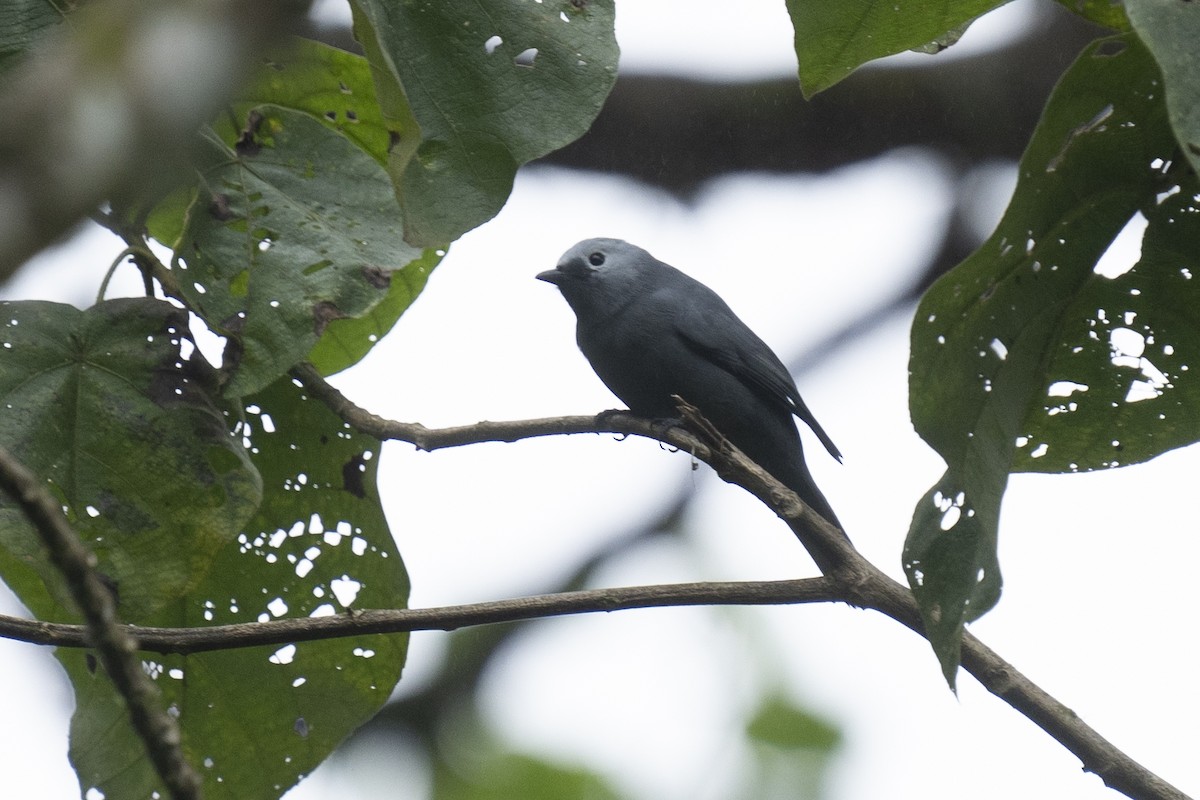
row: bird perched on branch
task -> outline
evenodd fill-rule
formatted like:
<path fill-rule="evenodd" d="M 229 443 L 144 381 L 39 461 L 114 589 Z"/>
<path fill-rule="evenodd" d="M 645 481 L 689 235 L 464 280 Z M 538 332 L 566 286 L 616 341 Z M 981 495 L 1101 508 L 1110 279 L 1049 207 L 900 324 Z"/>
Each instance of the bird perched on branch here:
<path fill-rule="evenodd" d="M 663 420 L 679 418 L 673 394 L 696 406 L 707 420 L 746 455 L 795 492 L 812 509 L 841 529 L 841 525 L 807 468 L 793 414 L 803 420 L 837 461 L 842 456 L 805 405 L 788 370 L 776 355 L 711 289 L 638 247 L 618 239 L 598 238 L 580 242 L 563 254 L 556 268 L 539 273 L 536 278 L 556 285 L 577 316 L 577 343 L 599 377 L 636 415 Z"/>

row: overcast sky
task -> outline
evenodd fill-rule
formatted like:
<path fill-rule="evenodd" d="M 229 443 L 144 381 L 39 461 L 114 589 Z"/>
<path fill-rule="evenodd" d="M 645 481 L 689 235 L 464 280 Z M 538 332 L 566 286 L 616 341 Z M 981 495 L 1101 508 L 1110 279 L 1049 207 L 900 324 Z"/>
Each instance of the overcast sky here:
<path fill-rule="evenodd" d="M 576 240 L 598 235 L 630 239 L 710 285 L 788 361 L 907 282 L 926 261 L 952 195 L 937 161 L 910 150 L 821 177 L 732 176 L 709 185 L 690 207 L 640 184 L 588 174 L 545 170 L 523 172 L 503 213 L 454 245 L 417 303 L 364 362 L 335 381 L 355 400 L 383 416 L 431 425 L 594 412 L 617 405 L 574 346 L 573 316 L 554 288 L 533 279 Z M 948 692 L 927 643 L 877 615 L 838 607 L 813 606 L 762 610 L 656 610 L 551 621 L 536 627 L 490 676 L 483 695 L 489 721 L 522 748 L 603 771 L 634 797 L 661 800 L 721 799 L 736 777 L 740 756 L 729 744 L 761 689 L 776 685 L 843 728 L 846 741 L 830 776 L 829 798 L 1008 798 L 1025 795 L 1103 800 L 1115 796 L 1049 736 L 964 676 L 957 699 Z M 1191 447 L 1137 467 L 1070 477 L 1014 476 L 1000 527 L 1005 592 L 1000 606 L 972 628 L 981 638 L 1133 756 L 1185 790 L 1200 787 L 1193 619 L 1197 529 L 1192 499 L 1200 455 Z M 381 491 L 414 585 L 414 607 L 494 599 L 546 585 L 608 537 L 648 517 L 687 483 L 702 493 L 691 513 L 687 543 L 646 547 L 610 567 L 601 585 L 797 577 L 815 570 L 787 529 L 749 496 L 651 442 L 591 436 L 421 453 L 401 444 L 384 447 Z M 812 470 L 860 550 L 900 580 L 900 551 L 915 502 L 942 472 L 942 461 L 911 432 L 905 396 L 910 309 L 798 378 L 807 403 L 846 455 L 845 466 L 832 462 L 810 436 L 805 440 Z M 781 1 L 640 0 L 618 4 L 622 69 L 740 78 L 793 72 L 791 33 Z M 78 792 L 65 758 L 70 692 L 53 659 L 36 647 L 0 642 L 0 797 L 70 798 Z M 2 296 L 86 303 L 119 245 L 94 230 L 24 270 Z M 289 796 L 298 800 L 352 796 L 421 798 L 421 789 L 387 773 L 392 753 L 371 753 L 377 773 L 348 767 L 323 769 Z M 436 663 L 446 635 L 416 634 L 405 685 L 417 685 Z M 983 47 L 1022 24 L 1025 2 L 955 48 Z M 117 288 L 135 294 L 140 283 L 126 270 Z M 1137 258 L 1136 238 L 1114 257 Z M 2 598 L 0 612 L 19 613 L 10 596 Z"/>

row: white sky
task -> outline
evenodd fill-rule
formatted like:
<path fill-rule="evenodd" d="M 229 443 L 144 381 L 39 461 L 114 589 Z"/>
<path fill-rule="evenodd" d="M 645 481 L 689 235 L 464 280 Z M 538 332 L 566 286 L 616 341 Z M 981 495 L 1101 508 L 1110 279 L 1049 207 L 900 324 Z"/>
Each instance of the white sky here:
<path fill-rule="evenodd" d="M 501 216 L 457 242 L 418 302 L 365 362 L 336 381 L 352 398 L 381 415 L 433 425 L 592 412 L 617 405 L 574 347 L 572 314 L 553 288 L 532 278 L 578 239 L 600 235 L 626 237 L 711 285 L 787 360 L 895 290 L 923 265 L 951 195 L 937 164 L 909 151 L 818 178 L 730 177 L 707 187 L 693 208 L 623 180 L 569 172 L 523 172 Z M 813 606 L 762 610 L 657 610 L 547 621 L 525 636 L 488 678 L 482 698 L 489 720 L 520 747 L 601 770 L 638 798 L 703 800 L 727 797 L 744 754 L 730 746 L 762 687 L 776 685 L 844 727 L 846 740 L 828 785 L 828 798 L 1006 798 L 1025 795 L 1103 800 L 1116 797 L 1046 734 L 963 675 L 957 700 L 947 691 L 926 642 L 867 611 Z M 1006 497 L 1000 536 L 1006 593 L 999 607 L 973 628 L 985 641 L 1119 745 L 1184 790 L 1200 788 L 1192 608 L 1197 524 L 1187 480 L 1200 469 L 1200 452 L 1190 447 L 1135 468 L 1071 477 L 1015 476 Z M 744 493 L 650 442 L 590 436 L 424 453 L 389 444 L 381 458 L 383 494 L 421 606 L 506 597 L 548 583 L 607 537 L 648 516 L 685 481 L 703 493 L 691 512 L 688 547 L 657 545 L 632 554 L 605 572 L 603 586 L 703 579 L 760 579 L 814 574 L 789 531 Z M 909 313 L 892 318 L 798 382 L 809 405 L 847 456 L 839 467 L 808 439 L 812 470 L 862 552 L 897 578 L 903 538 L 916 501 L 941 473 L 941 461 L 913 434 L 905 406 Z M 734 76 L 791 72 L 794 62 L 781 2 L 638 1 L 618 7 L 624 67 Z M 0 639 L 0 686 L 21 688 L 0 695 L 0 796 L 74 797 L 78 790 L 64 758 L 70 692 L 48 653 Z M 91 234 L 25 271 L 3 296 L 87 302 L 117 246 Z M 352 796 L 419 798 L 423 788 L 404 772 L 386 778 L 358 763 L 323 768 L 289 797 L 298 800 Z M 434 666 L 447 637 L 417 633 L 405 685 L 418 685 Z M 378 771 L 410 763 L 403 755 L 375 751 L 361 758 Z M 121 286 L 135 294 L 139 283 L 125 270 Z M 464 484 L 477 499 L 462 502 Z"/>

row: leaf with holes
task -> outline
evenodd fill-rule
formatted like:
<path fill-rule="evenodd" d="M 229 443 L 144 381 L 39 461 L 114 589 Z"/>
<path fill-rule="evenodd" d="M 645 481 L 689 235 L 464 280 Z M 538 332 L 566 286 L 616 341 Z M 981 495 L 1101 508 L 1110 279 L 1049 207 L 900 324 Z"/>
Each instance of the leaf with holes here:
<path fill-rule="evenodd" d="M 1193 170 L 1200 173 L 1200 60 L 1197 56 L 1197 48 L 1200 41 L 1200 9 L 1192 2 L 1166 2 L 1162 0 L 1127 0 L 1125 7 L 1135 30 L 1151 51 L 1163 75 L 1167 106 L 1176 137 Z"/>
<path fill-rule="evenodd" d="M 1200 364 L 1200 210 L 1200 182 L 1182 163 L 1162 162 L 1164 176 L 1175 175 L 1178 181 L 1158 193 L 1158 198 L 1134 217 L 1132 227 L 1145 226 L 1140 259 L 1128 268 L 1102 269 L 1082 287 L 1063 313 L 1044 374 L 1050 382 L 1027 418 L 1020 437 L 1012 471 L 1053 472 L 1089 471 L 1138 463 L 1200 439 L 1200 382 L 1192 376 L 1192 365 Z"/>
<path fill-rule="evenodd" d="M 291 39 L 287 45 L 269 53 L 253 83 L 243 89 L 231 105 L 236 119 L 245 120 L 257 106 L 270 105 L 303 113 L 342 135 L 381 165 L 386 165 L 390 133 L 384 122 L 375 95 L 369 66 L 364 58 L 321 43 L 303 39 Z M 164 245 L 175 249 L 186 225 L 188 209 L 197 195 L 197 187 L 192 185 L 181 189 L 159 202 L 149 215 L 146 224 L 151 235 Z M 223 115 L 215 126 L 225 141 L 235 141 L 238 134 Z"/>
<path fill-rule="evenodd" d="M 380 442 L 349 429 L 319 401 L 307 398 L 290 380 L 282 379 L 250 399 L 240 430 L 263 477 L 264 499 L 259 512 L 221 553 L 203 582 L 175 607 L 163 611 L 149 624 L 196 627 L 288 617 L 305 618 L 370 608 L 404 608 L 410 584 L 381 507 L 376 482 Z M 344 738 L 373 715 L 391 694 L 405 660 L 407 635 L 378 635 L 175 656 L 144 653 L 143 660 L 181 726 L 186 754 L 203 776 L 206 799 L 279 797 L 326 758 Z M 81 651 L 58 651 L 76 687 L 78 708 L 71 726 L 71 756 L 86 794 L 93 786 L 109 797 L 150 797 L 160 787 L 125 719 L 126 712 L 107 681 L 93 675 Z"/>
<path fill-rule="evenodd" d="M 801 87 L 807 98 L 833 86 L 866 62 L 912 49 L 923 48 L 935 52 L 945 47 L 935 43 L 952 43 L 973 20 L 984 13 L 1003 4 L 1008 0 L 952 0 L 932 4 L 921 0 L 842 0 L 838 2 L 823 0 L 787 0 L 787 8 L 793 24 Z"/>
<path fill-rule="evenodd" d="M 383 166 L 387 165 L 395 131 L 385 120 L 376 95 L 369 64 L 365 58 L 313 41 L 297 39 L 288 47 L 272 55 L 257 82 L 241 93 L 242 100 L 234 107 L 244 116 L 255 106 L 263 103 L 304 113 L 344 136 Z M 423 289 L 428 276 L 444 256 L 446 250 L 429 248 L 402 269 L 392 272 L 392 284 L 384 300 L 362 315 L 339 317 L 331 322 L 308 356 L 308 360 L 325 376 L 351 366 L 365 356 L 379 339 L 386 335 Z"/>
<path fill-rule="evenodd" d="M 208 160 L 203 172 L 204 188 L 194 202 L 171 268 L 179 292 L 211 328 L 229 338 L 224 367 L 232 376 L 226 392 L 236 397 L 259 390 L 308 355 L 335 320 L 362 319 L 383 306 L 388 325 L 411 302 L 424 283 L 434 258 L 402 242 L 398 212 L 387 176 L 377 162 L 349 140 L 304 114 L 265 105 L 251 110 L 241 134 L 209 135 L 206 140 Z M 329 372 L 353 362 L 345 351 L 327 353 L 323 368 Z M 357 355 L 371 346 L 364 333 Z"/>
<path fill-rule="evenodd" d="M 150 299 L 123 299 L 102 303 L 84 312 L 63 304 L 35 301 L 0 303 L 0 393 L 5 411 L 0 416 L 0 440 L 39 477 L 61 501 L 72 525 L 97 556 L 99 569 L 116 587 L 119 615 L 139 622 L 188 591 L 202 578 L 219 549 L 234 538 L 261 498 L 258 476 L 240 443 L 232 438 L 197 365 L 183 359 L 180 349 L 187 336 L 187 313 L 167 303 Z M 5 581 L 40 619 L 67 619 L 76 617 L 61 580 L 40 548 L 39 539 L 8 499 L 0 496 L 0 570 Z"/>
<path fill-rule="evenodd" d="M 996 550 L 1000 503 L 1010 470 L 1074 464 L 1081 469 L 1113 465 L 1113 431 L 1129 418 L 1151 431 L 1151 417 L 1163 409 L 1148 405 L 1138 409 L 1096 405 L 1084 415 L 1054 420 L 1059 401 L 1051 398 L 1066 381 L 1097 387 L 1097 399 L 1114 397 L 1102 384 L 1128 386 L 1143 373 L 1103 354 L 1111 342 L 1086 343 L 1106 328 L 1097 309 L 1128 310 L 1130 282 L 1116 282 L 1096 270 L 1101 254 L 1141 209 L 1154 209 L 1175 179 L 1170 164 L 1174 147 L 1154 63 L 1134 35 L 1128 34 L 1096 42 L 1079 57 L 1054 92 L 1020 166 L 1020 178 L 1012 200 L 996 232 L 979 250 L 936 283 L 921 301 L 913 327 L 910 369 L 910 410 L 917 432 L 947 460 L 947 472 L 918 504 L 904 549 L 904 566 L 947 680 L 953 685 L 963 625 L 984 613 L 998 600 L 1001 582 Z M 1153 446 L 1144 449 L 1143 457 L 1181 444 L 1181 425 L 1159 426 Z M 1083 345 L 1086 357 L 1071 351 Z"/>
<path fill-rule="evenodd" d="M 388 168 L 403 210 L 407 241 L 428 247 L 444 244 L 493 217 L 507 200 L 517 167 L 577 139 L 589 128 L 615 80 L 618 51 L 613 32 L 613 0 L 560 0 L 492 5 L 456 0 L 433 3 L 397 3 L 378 0 L 354 0 L 355 32 L 373 66 L 381 105 L 395 136 Z"/>
<path fill-rule="evenodd" d="M 272 52 L 265 60 L 265 65 L 253 83 L 240 92 L 234 107 L 238 117 L 243 119 L 253 107 L 266 104 L 304 113 L 345 137 L 382 166 L 386 165 L 392 136 L 391 130 L 385 120 L 375 92 L 370 66 L 365 58 L 318 42 L 302 39 L 291 39 L 286 46 Z"/>

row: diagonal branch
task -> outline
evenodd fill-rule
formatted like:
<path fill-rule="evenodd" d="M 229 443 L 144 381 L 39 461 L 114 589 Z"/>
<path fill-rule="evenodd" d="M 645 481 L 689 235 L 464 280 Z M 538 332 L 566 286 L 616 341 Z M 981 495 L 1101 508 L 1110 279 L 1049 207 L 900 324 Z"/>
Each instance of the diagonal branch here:
<path fill-rule="evenodd" d="M 293 376 L 351 426 L 377 438 L 409 442 L 424 450 L 483 442 L 508 441 L 555 434 L 608 433 L 645 436 L 684 450 L 713 467 L 721 478 L 747 490 L 775 512 L 808 549 L 834 587 L 837 598 L 857 607 L 875 609 L 925 637 L 924 627 L 912 593 L 862 556 L 839 530 L 806 506 L 798 497 L 713 430 L 695 409 L 681 403 L 681 410 L 692 432 L 677 427 L 667 428 L 622 412 L 609 412 L 593 417 L 571 417 L 505 422 L 483 422 L 473 425 L 439 429 L 382 419 L 357 406 L 329 384 L 308 364 L 293 370 Z M 1138 800 L 1189 800 L 1186 795 L 1129 757 L 1071 711 L 970 634 L 963 635 L 962 666 L 990 691 L 1047 732 L 1082 761 L 1084 769 L 1098 775 L 1108 786 Z"/>
<path fill-rule="evenodd" d="M 183 756 L 179 727 L 162 706 L 158 690 L 143 671 L 137 652 L 137 644 L 127 627 L 120 624 L 112 596 L 94 567 L 95 558 L 68 523 L 59 505 L 41 482 L 6 450 L 0 446 L 0 487 L 14 499 L 41 537 L 53 562 L 62 574 L 75 602 L 86 621 L 86 626 L 77 626 L 79 646 L 96 647 L 106 671 L 126 703 L 134 728 L 143 741 L 156 770 L 175 800 L 199 799 L 201 780 Z"/>

